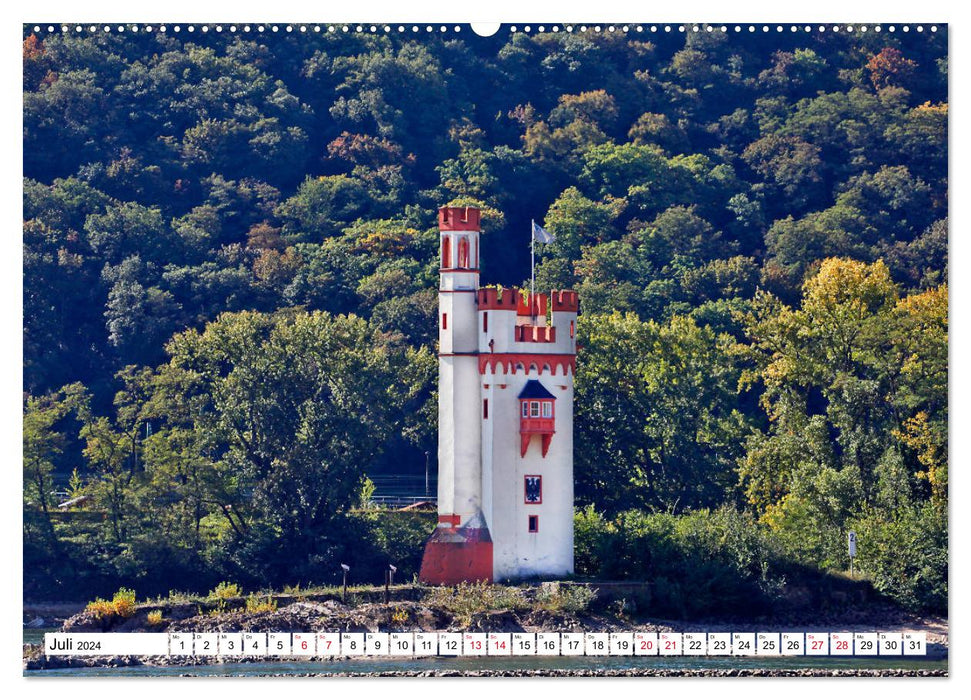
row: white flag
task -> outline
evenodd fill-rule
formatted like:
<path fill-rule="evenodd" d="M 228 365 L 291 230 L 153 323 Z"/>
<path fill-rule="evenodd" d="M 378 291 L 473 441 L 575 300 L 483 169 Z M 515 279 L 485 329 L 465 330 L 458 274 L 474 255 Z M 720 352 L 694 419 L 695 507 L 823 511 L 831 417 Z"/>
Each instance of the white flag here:
<path fill-rule="evenodd" d="M 533 240 L 544 243 L 554 243 L 555 237 L 534 222 L 532 224 L 532 232 Z"/>

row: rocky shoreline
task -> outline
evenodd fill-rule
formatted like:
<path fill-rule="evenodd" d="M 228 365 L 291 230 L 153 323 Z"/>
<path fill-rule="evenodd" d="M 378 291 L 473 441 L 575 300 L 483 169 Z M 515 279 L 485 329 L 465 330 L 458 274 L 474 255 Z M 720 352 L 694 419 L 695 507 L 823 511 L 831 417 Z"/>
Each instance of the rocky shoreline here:
<path fill-rule="evenodd" d="M 791 631 L 924 631 L 927 635 L 929 660 L 942 660 L 948 657 L 948 625 L 945 618 L 914 616 L 897 610 L 873 607 L 865 611 L 852 610 L 843 615 L 829 615 L 802 622 L 796 618 L 744 622 L 719 620 L 683 621 L 636 619 L 604 609 L 573 612 L 561 610 L 536 609 L 479 611 L 460 617 L 446 609 L 407 599 L 383 603 L 345 604 L 335 599 L 313 600 L 296 600 L 276 610 L 260 612 L 206 610 L 197 604 L 140 605 L 130 618 L 104 618 L 83 610 L 64 621 L 63 632 L 304 632 L 318 630 L 356 632 L 430 632 L 434 631 L 517 632 L 706 631 L 710 632 Z M 448 669 L 413 671 L 312 673 L 304 675 L 369 675 L 413 677 L 466 675 L 497 676 L 627 676 L 700 675 L 707 676 L 770 675 L 790 676 L 805 675 L 948 675 L 945 669 L 900 670 L 828 669 L 643 669 L 585 670 L 581 669 L 452 671 Z M 287 659 L 283 657 L 252 658 L 158 657 L 46 657 L 41 645 L 24 645 L 23 670 L 38 670 L 93 667 L 109 668 L 135 666 L 194 666 L 223 663 L 270 662 Z M 149 614 L 161 610 L 163 620 L 152 623 Z M 314 661 L 303 656 L 299 661 Z"/>
<path fill-rule="evenodd" d="M 328 677 L 355 678 L 421 678 L 444 677 L 484 678 L 569 677 L 602 678 L 637 677 L 712 677 L 716 678 L 751 677 L 949 677 L 949 671 L 945 668 L 907 669 L 891 668 L 878 669 L 786 668 L 714 668 L 708 669 L 686 668 L 658 668 L 645 667 L 620 669 L 568 669 L 558 668 L 536 669 L 452 669 L 392 670 L 357 672 L 345 670 L 295 673 L 291 672 L 244 674 L 248 677 Z M 114 657 L 57 658 L 54 665 L 25 663 L 24 670 L 179 666 L 187 668 L 179 677 L 195 677 L 199 675 L 191 672 L 191 667 L 218 664 L 221 660 L 214 658 L 191 658 L 175 662 L 171 657 L 148 657 L 118 656 Z M 233 659 L 232 664 L 264 662 L 262 658 Z M 301 661 L 324 663 L 330 659 L 302 657 Z M 241 675 L 228 671 L 226 676 Z"/>
<path fill-rule="evenodd" d="M 770 677 L 948 677 L 948 671 L 941 669 L 920 669 L 916 670 L 898 669 L 684 669 L 646 669 L 545 669 L 523 670 L 485 670 L 463 671 L 450 670 L 430 671 L 403 671 L 364 673 L 343 673 L 259 674 L 265 677 L 341 677 L 408 678 L 452 677 L 475 678 L 512 677 L 516 678 L 533 677 L 578 677 L 601 678 L 642 677 L 713 677 L 717 678 Z"/>

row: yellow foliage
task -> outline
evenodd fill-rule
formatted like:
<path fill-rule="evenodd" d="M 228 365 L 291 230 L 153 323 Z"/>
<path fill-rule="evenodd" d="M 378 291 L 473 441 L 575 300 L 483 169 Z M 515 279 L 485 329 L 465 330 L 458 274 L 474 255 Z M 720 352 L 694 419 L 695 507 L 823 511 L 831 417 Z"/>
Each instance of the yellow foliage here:
<path fill-rule="evenodd" d="M 777 504 L 771 504 L 766 505 L 764 512 L 760 518 L 760 522 L 766 525 L 772 529 L 777 529 L 780 525 L 785 516 L 785 502 L 789 495 L 783 497 L 781 502 Z"/>
<path fill-rule="evenodd" d="M 113 599 L 109 601 L 99 598 L 87 605 L 85 609 L 86 611 L 94 614 L 99 619 L 117 615 L 124 618 L 130 617 L 135 613 L 136 607 L 135 591 L 128 589 L 122 588 L 114 594 Z"/>
<path fill-rule="evenodd" d="M 93 614 L 99 619 L 112 616 L 114 613 L 114 607 L 112 603 L 103 599 L 99 598 L 94 601 L 87 604 L 85 611 Z"/>
<path fill-rule="evenodd" d="M 223 600 L 240 597 L 242 593 L 241 587 L 237 584 L 223 581 L 218 584 L 213 590 L 209 592 L 208 597 L 211 599 Z"/>
<path fill-rule="evenodd" d="M 917 459 L 925 469 L 916 473 L 916 477 L 926 481 L 931 485 L 932 500 L 939 505 L 947 504 L 947 466 L 946 445 L 941 445 L 931 426 L 926 411 L 920 411 L 914 416 L 904 421 L 902 430 L 894 430 L 894 436 L 917 453 Z"/>
<path fill-rule="evenodd" d="M 246 611 L 249 613 L 255 613 L 272 612 L 276 611 L 278 606 L 276 601 L 269 598 L 261 601 L 260 597 L 254 594 L 247 597 L 246 604 Z"/>
<path fill-rule="evenodd" d="M 402 230 L 373 230 L 362 233 L 357 240 L 358 246 L 362 249 L 372 252 L 395 254 L 400 253 L 411 243 L 417 233 L 416 229 L 409 228 Z"/>
<path fill-rule="evenodd" d="M 816 317 L 825 317 L 839 310 L 841 316 L 848 312 L 856 317 L 861 318 L 897 300 L 897 291 L 888 269 L 882 260 L 869 264 L 850 259 L 830 258 L 823 261 L 817 274 L 805 282 L 803 289 L 803 309 Z"/>
<path fill-rule="evenodd" d="M 147 616 L 147 623 L 152 626 L 156 626 L 161 624 L 163 617 L 162 610 L 154 610 L 149 612 Z"/>
<path fill-rule="evenodd" d="M 948 104 L 946 103 L 934 104 L 927 100 L 926 102 L 913 109 L 914 112 L 928 114 L 928 113 L 937 114 L 946 117 L 948 113 Z"/>
<path fill-rule="evenodd" d="M 130 589 L 121 588 L 114 596 L 112 602 L 115 612 L 120 616 L 125 618 L 130 617 L 134 614 L 136 607 L 136 603 L 135 592 Z"/>

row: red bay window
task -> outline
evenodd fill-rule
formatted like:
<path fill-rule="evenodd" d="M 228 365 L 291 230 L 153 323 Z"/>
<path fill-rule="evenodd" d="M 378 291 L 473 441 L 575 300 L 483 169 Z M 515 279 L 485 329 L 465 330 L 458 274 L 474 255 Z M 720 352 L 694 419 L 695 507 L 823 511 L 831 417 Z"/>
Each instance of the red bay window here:
<path fill-rule="evenodd" d="M 543 457 L 547 454 L 555 428 L 555 397 L 537 380 L 529 380 L 518 396 L 521 405 L 520 412 L 521 456 L 525 456 L 532 435 L 540 435 Z"/>

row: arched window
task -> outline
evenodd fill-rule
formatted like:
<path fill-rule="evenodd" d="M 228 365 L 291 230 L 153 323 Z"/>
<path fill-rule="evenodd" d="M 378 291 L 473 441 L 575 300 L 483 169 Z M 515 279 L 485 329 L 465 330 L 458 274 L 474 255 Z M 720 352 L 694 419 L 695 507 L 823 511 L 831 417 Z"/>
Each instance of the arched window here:
<path fill-rule="evenodd" d="M 464 236 L 460 238 L 458 248 L 459 258 L 457 267 L 466 269 L 470 268 L 469 259 L 469 243 L 467 237 Z"/>
<path fill-rule="evenodd" d="M 442 269 L 448 269 L 452 267 L 451 257 L 451 240 L 449 236 L 445 236 L 442 240 L 442 258 L 441 265 Z"/>

